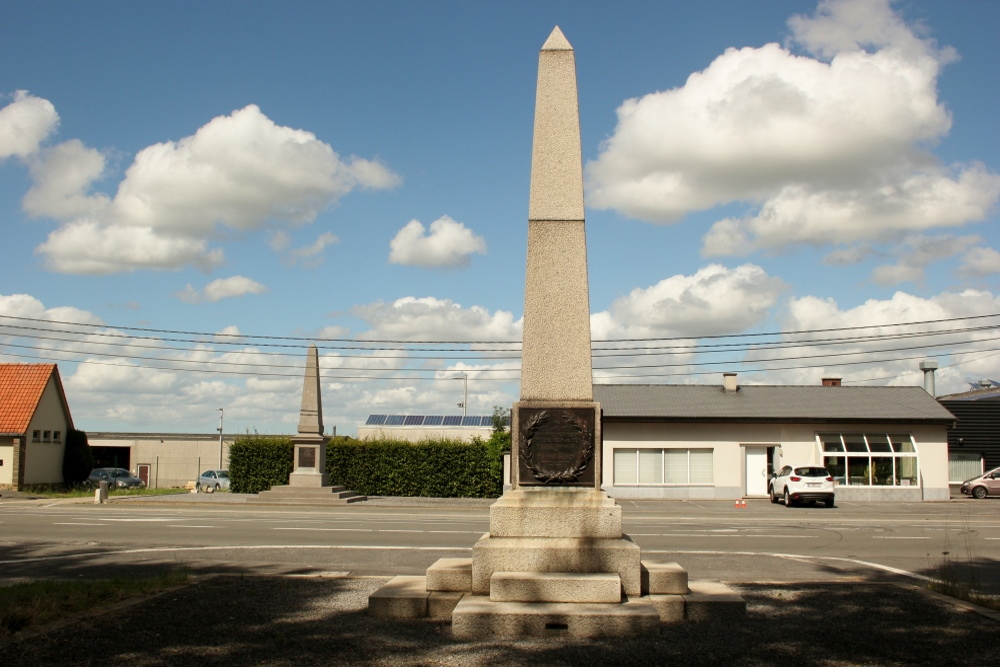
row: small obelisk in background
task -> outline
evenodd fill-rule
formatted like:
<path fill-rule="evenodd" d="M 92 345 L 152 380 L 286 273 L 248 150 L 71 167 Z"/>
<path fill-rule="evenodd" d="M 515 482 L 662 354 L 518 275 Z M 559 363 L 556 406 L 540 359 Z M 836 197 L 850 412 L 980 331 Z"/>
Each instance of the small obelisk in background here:
<path fill-rule="evenodd" d="M 289 479 L 289 487 L 322 487 L 328 485 L 328 476 L 326 472 L 326 447 L 327 439 L 324 433 L 318 357 L 318 348 L 313 344 L 308 349 L 301 401 L 300 416 L 297 434 L 293 437 L 294 453 L 293 471 Z"/>

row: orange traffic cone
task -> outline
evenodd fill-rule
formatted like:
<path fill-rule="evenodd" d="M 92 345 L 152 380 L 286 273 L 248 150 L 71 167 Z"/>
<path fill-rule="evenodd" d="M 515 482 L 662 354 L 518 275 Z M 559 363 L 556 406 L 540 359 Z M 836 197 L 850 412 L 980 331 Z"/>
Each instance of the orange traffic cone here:
<path fill-rule="evenodd" d="M 740 499 L 738 499 L 735 501 L 734 508 L 739 509 L 740 509 L 741 505 L 740 503 Z"/>
<path fill-rule="evenodd" d="M 742 500 L 741 501 L 741 508 L 746 509 L 747 507 L 747 505 L 745 499 L 744 499 Z"/>

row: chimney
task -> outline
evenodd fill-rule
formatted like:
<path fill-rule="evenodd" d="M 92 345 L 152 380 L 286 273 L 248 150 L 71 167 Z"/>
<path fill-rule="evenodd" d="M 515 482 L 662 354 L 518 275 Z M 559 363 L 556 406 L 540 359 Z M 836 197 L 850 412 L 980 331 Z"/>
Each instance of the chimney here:
<path fill-rule="evenodd" d="M 924 390 L 933 397 L 936 395 L 935 380 L 935 370 L 938 369 L 938 363 L 934 360 L 927 360 L 919 363 L 919 368 L 924 374 Z"/>
<path fill-rule="evenodd" d="M 737 373 L 731 372 L 727 372 L 723 374 L 724 388 L 725 392 L 734 392 L 738 390 Z"/>
<path fill-rule="evenodd" d="M 826 378 L 822 378 L 822 386 L 827 387 L 838 387 L 842 385 L 842 378 L 837 378 L 830 377 Z"/>

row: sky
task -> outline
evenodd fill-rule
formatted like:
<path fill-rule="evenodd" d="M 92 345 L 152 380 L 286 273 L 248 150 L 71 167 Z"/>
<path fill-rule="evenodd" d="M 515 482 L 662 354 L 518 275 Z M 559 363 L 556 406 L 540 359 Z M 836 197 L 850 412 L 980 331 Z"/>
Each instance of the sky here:
<path fill-rule="evenodd" d="M 921 385 L 920 360 L 937 360 L 937 394 L 965 391 L 980 378 L 1000 379 L 1000 230 L 1000 93 L 996 84 L 1000 2 L 926 0 L 539 2 L 72 2 L 7 0 L 0 37 L 0 363 L 58 363 L 76 427 L 87 431 L 212 432 L 223 417 L 225 432 L 295 433 L 307 345 L 319 346 L 326 431 L 352 435 L 369 414 L 461 414 L 488 414 L 517 400 L 533 114 L 539 48 L 557 24 L 575 49 L 581 121 L 595 383 L 720 383 L 723 371 L 738 372 L 741 384 L 818 384 L 823 377 L 843 377 L 844 384 Z"/>

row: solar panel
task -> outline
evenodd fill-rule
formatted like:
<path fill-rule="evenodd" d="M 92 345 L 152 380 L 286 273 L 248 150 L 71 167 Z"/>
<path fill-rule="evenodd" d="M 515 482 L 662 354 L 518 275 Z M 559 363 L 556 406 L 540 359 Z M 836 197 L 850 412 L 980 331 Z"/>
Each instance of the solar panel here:
<path fill-rule="evenodd" d="M 462 426 L 470 427 L 474 426 L 476 427 L 480 426 L 481 420 L 481 416 L 464 416 L 462 422 Z"/>
<path fill-rule="evenodd" d="M 382 425 L 386 422 L 387 415 L 380 415 L 374 414 L 369 416 L 366 425 Z"/>
<path fill-rule="evenodd" d="M 438 426 L 442 425 L 444 418 L 443 416 L 425 416 L 423 424 L 426 426 Z"/>
<path fill-rule="evenodd" d="M 404 421 L 404 415 L 389 415 L 386 420 L 385 425 L 388 426 L 395 426 L 402 425 Z"/>
<path fill-rule="evenodd" d="M 481 421 L 481 426 L 492 426 L 492 416 L 482 416 Z"/>
<path fill-rule="evenodd" d="M 424 416 L 420 415 L 407 415 L 405 417 L 403 425 L 408 426 L 422 425 L 424 422 Z"/>
<path fill-rule="evenodd" d="M 462 416 L 445 416 L 443 422 L 443 426 L 458 426 L 462 425 Z"/>

